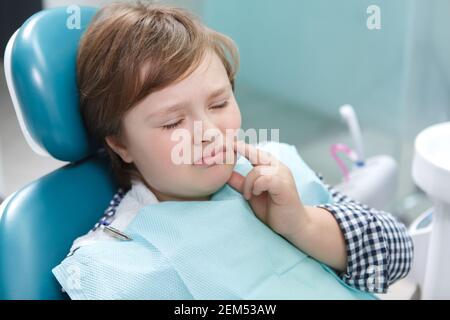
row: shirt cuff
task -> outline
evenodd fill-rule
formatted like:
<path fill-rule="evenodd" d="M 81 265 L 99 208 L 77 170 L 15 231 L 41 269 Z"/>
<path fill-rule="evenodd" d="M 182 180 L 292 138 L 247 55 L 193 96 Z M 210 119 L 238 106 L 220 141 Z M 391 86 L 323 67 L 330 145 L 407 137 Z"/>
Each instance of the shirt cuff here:
<path fill-rule="evenodd" d="M 358 205 L 353 203 L 338 203 L 334 204 L 325 204 L 316 206 L 328 211 L 334 216 L 340 227 L 343 233 L 346 245 L 347 257 L 347 266 L 345 271 L 339 275 L 344 282 L 358 289 L 369 292 L 378 293 L 385 293 L 389 285 L 389 252 L 385 233 L 383 229 L 372 215 Z"/>

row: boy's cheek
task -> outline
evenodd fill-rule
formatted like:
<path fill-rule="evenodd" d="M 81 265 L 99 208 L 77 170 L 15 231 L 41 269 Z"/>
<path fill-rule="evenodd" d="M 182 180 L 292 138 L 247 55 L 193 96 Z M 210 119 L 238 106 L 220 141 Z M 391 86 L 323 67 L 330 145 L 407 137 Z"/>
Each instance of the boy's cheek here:
<path fill-rule="evenodd" d="M 225 134 L 230 131 L 232 131 L 235 135 L 237 132 L 241 127 L 241 117 L 240 113 L 238 109 L 235 110 L 225 115 L 224 116 L 220 121 L 221 131 Z"/>
<path fill-rule="evenodd" d="M 231 124 L 230 128 L 232 128 L 239 129 L 241 126 L 241 113 L 238 105 L 235 103 L 233 111 L 231 114 Z"/>

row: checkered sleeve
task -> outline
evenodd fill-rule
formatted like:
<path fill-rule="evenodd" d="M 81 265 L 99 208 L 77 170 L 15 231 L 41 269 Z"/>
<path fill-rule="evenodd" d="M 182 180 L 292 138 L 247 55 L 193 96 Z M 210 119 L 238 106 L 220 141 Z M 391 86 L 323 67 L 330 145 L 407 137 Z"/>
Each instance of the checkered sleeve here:
<path fill-rule="evenodd" d="M 361 290 L 376 293 L 386 293 L 390 284 L 406 276 L 411 268 L 413 257 L 413 242 L 404 224 L 400 222 L 390 213 L 375 209 L 356 201 L 325 184 L 332 196 L 334 204 L 322 204 L 317 206 L 330 212 L 336 219 L 344 235 L 347 248 L 347 266 L 346 271 L 340 274 L 341 279 L 348 284 Z M 323 177 L 317 174 L 322 181 Z"/>
<path fill-rule="evenodd" d="M 122 188 L 119 188 L 117 192 L 113 195 L 113 197 L 110 201 L 108 206 L 105 210 L 102 216 L 99 220 L 94 226 L 91 230 L 94 231 L 103 225 L 110 225 L 112 221 L 115 217 L 115 213 L 119 205 L 126 193 Z"/>

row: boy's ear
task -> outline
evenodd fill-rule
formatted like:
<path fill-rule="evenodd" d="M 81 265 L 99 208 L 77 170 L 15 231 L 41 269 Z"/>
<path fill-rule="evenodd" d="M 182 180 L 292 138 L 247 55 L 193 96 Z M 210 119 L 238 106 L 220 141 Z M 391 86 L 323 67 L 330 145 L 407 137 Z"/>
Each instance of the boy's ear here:
<path fill-rule="evenodd" d="M 105 139 L 106 142 L 111 149 L 122 158 L 123 161 L 127 163 L 131 163 L 133 161 L 125 145 L 115 136 L 107 136 Z"/>

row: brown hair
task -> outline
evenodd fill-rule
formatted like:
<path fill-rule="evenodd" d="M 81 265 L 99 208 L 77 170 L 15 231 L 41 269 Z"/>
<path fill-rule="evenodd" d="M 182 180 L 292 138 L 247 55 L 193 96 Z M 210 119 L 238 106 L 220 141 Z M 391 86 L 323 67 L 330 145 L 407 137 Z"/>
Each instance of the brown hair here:
<path fill-rule="evenodd" d="M 77 57 L 77 78 L 80 95 L 80 110 L 87 130 L 91 138 L 98 144 L 102 145 L 110 157 L 112 168 L 120 188 L 130 189 L 132 177 L 143 180 L 135 165 L 126 163 L 109 147 L 105 140 L 108 135 L 120 137 L 123 115 L 149 94 L 183 79 L 195 70 L 201 61 L 207 49 L 212 49 L 222 61 L 234 90 L 235 77 L 239 63 L 238 49 L 230 38 L 206 27 L 194 16 L 184 9 L 160 4 L 136 2 L 137 3 L 113 3 L 102 8 L 97 13 L 80 41 Z"/>

